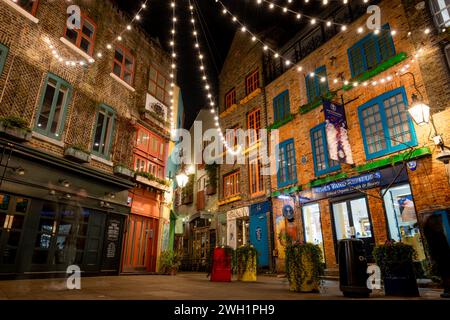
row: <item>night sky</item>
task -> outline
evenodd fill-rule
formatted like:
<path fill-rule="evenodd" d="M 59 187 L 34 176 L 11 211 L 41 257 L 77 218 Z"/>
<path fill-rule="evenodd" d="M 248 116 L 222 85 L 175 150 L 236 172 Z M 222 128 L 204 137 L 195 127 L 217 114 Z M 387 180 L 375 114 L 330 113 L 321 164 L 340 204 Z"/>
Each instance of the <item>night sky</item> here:
<path fill-rule="evenodd" d="M 190 21 L 190 15 L 188 7 L 188 0 L 177 0 L 177 29 L 176 48 L 178 55 L 178 83 L 182 90 L 185 112 L 185 127 L 189 128 L 199 110 L 206 105 L 203 83 L 199 75 L 198 62 Z M 212 92 L 217 95 L 217 79 L 237 27 L 231 20 L 230 16 L 223 15 L 221 6 L 213 0 L 191 0 L 197 9 L 197 13 L 202 18 L 196 17 L 198 30 L 207 71 L 213 88 Z M 307 24 L 304 19 L 302 23 L 296 21 L 295 16 L 283 12 L 279 9 L 269 9 L 267 4 L 263 5 L 257 5 L 255 0 L 222 0 L 228 9 L 246 24 L 247 28 L 253 32 L 257 32 L 275 27 L 280 29 L 284 37 L 278 38 L 280 46 Z M 172 14 L 170 6 L 171 0 L 149 0 L 149 7 L 144 11 L 141 24 L 150 36 L 157 38 L 165 49 L 169 51 L 169 46 Z M 312 0 L 307 5 L 302 1 L 293 1 L 288 7 L 294 10 L 313 13 L 321 8 L 320 1 Z M 116 0 L 121 8 L 131 14 L 135 14 L 143 1 Z M 283 5 L 289 4 L 287 0 L 271 1 Z M 202 23 L 203 29 L 199 28 L 198 22 Z"/>

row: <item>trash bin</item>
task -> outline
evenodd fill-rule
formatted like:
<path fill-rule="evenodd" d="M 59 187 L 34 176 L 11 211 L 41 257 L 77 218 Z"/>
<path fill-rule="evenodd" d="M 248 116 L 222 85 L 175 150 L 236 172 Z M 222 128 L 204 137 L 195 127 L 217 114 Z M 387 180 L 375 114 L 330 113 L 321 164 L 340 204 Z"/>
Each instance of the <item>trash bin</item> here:
<path fill-rule="evenodd" d="M 367 281 L 368 277 L 367 270 L 367 262 L 364 247 L 364 243 L 362 240 L 354 239 L 345 239 L 340 241 L 339 240 L 338 253 L 338 257 L 340 280 L 340 289 L 346 297 L 356 297 L 367 298 L 372 291 L 367 286 Z"/>

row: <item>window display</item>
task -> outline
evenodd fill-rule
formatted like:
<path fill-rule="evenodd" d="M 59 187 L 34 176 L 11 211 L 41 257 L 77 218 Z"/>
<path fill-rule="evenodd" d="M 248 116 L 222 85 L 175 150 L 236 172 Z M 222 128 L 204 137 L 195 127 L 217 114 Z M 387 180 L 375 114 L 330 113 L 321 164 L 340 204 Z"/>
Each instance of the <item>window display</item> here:
<path fill-rule="evenodd" d="M 324 249 L 321 224 L 319 204 L 314 204 L 306 205 L 302 208 L 303 218 L 303 222 L 305 233 L 305 241 L 308 243 L 312 243 L 319 246 L 322 251 L 322 255 L 324 258 Z"/>

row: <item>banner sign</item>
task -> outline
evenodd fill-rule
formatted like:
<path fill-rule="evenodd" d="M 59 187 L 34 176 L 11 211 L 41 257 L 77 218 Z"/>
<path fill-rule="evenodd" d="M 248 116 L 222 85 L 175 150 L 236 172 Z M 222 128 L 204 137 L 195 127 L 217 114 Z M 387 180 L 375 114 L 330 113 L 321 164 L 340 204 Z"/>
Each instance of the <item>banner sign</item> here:
<path fill-rule="evenodd" d="M 326 127 L 325 127 L 328 149 L 330 159 L 349 164 L 353 164 L 352 152 L 348 136 L 348 128 L 346 119 L 344 106 L 339 104 L 334 103 L 328 100 L 323 100 Z"/>
<path fill-rule="evenodd" d="M 322 186 L 312 188 L 311 190 L 306 190 L 301 192 L 301 202 L 308 202 L 351 193 L 369 189 L 376 187 L 384 187 L 394 182 L 396 183 L 408 181 L 408 176 L 406 170 L 400 165 L 398 166 L 385 168 L 377 171 L 346 179 L 342 181 L 338 181 L 322 185 Z"/>

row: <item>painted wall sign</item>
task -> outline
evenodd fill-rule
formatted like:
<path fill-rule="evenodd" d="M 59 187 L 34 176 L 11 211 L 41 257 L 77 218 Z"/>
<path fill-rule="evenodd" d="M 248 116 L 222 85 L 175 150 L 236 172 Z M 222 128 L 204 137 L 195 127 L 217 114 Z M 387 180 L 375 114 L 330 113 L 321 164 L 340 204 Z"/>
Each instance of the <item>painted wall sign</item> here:
<path fill-rule="evenodd" d="M 326 124 L 325 130 L 326 132 L 329 156 L 333 160 L 349 164 L 354 164 L 352 152 L 348 136 L 348 129 L 344 106 L 339 104 L 334 103 L 328 100 L 323 100 L 324 111 Z"/>

